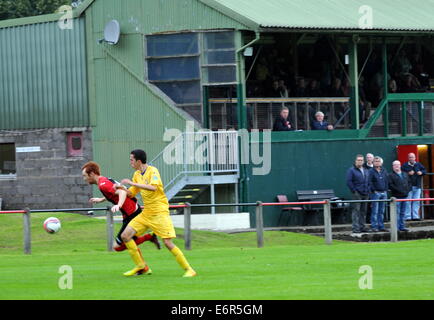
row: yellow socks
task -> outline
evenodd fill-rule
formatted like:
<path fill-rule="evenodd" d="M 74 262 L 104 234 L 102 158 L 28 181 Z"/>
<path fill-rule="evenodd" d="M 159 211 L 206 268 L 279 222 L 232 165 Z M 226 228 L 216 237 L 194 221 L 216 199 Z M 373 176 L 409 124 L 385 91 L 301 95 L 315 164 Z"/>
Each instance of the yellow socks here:
<path fill-rule="evenodd" d="M 170 250 L 173 255 L 174 255 L 176 260 L 181 267 L 185 270 L 191 269 L 191 267 L 185 257 L 181 250 L 177 247 L 176 246 L 171 250 Z"/>
<path fill-rule="evenodd" d="M 131 240 L 125 243 L 125 244 L 132 259 L 138 268 L 145 268 L 146 264 L 143 258 L 140 250 L 137 246 L 134 240 Z"/>

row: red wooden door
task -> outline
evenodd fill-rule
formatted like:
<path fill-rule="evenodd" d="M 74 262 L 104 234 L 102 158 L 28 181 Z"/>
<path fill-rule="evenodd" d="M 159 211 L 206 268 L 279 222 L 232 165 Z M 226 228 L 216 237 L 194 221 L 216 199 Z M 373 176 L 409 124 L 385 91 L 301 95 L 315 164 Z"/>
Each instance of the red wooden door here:
<path fill-rule="evenodd" d="M 401 163 L 401 165 L 408 161 L 408 154 L 410 153 L 414 153 L 416 156 L 416 161 L 420 161 L 419 160 L 418 148 L 417 145 L 401 145 L 397 146 L 397 155 L 398 159 Z"/>

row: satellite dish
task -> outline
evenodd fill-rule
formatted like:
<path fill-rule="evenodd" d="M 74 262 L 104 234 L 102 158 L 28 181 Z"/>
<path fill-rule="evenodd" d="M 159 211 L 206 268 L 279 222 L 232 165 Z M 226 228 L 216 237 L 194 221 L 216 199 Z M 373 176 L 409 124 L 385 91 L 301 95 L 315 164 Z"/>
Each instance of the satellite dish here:
<path fill-rule="evenodd" d="M 118 43 L 120 35 L 120 26 L 118 21 L 117 20 L 113 20 L 109 22 L 105 25 L 104 32 L 104 39 L 101 39 L 97 41 L 100 43 L 105 42 L 109 44 L 114 45 Z"/>

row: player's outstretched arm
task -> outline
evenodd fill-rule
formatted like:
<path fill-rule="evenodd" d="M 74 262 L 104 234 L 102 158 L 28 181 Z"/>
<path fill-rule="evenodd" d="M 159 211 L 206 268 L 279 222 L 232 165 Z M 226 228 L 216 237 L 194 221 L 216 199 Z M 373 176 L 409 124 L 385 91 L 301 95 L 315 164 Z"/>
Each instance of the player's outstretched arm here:
<path fill-rule="evenodd" d="M 125 201 L 127 197 L 127 193 L 125 190 L 121 189 L 117 189 L 115 193 L 119 196 L 119 200 L 117 205 L 114 205 L 111 210 L 114 213 L 120 210 L 125 202 Z"/>
<path fill-rule="evenodd" d="M 152 185 L 144 184 L 142 184 L 136 183 L 128 179 L 124 179 L 120 182 L 123 184 L 128 184 L 137 188 L 138 188 L 150 191 L 156 191 L 157 189 L 157 187 Z"/>

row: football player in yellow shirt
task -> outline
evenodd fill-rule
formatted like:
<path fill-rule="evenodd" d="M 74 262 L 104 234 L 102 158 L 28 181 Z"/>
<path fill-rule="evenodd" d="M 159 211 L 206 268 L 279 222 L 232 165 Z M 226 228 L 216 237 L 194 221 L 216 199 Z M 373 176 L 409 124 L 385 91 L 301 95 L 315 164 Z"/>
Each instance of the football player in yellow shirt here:
<path fill-rule="evenodd" d="M 130 222 L 122 234 L 121 237 L 127 248 L 136 266 L 136 267 L 123 274 L 129 276 L 144 274 L 151 274 L 150 270 L 137 247 L 136 243 L 132 240 L 134 235 L 142 233 L 149 229 L 162 238 L 164 243 L 168 250 L 172 253 L 179 264 L 185 271 L 183 277 L 191 277 L 196 276 L 196 273 L 191 267 L 181 250 L 174 244 L 172 240 L 176 235 L 169 213 L 169 205 L 168 200 L 164 192 L 164 187 L 157 169 L 147 164 L 146 154 L 144 150 L 136 149 L 131 152 L 130 157 L 130 166 L 136 170 L 131 181 L 130 179 L 124 179 L 120 182 L 131 186 L 128 190 L 128 196 L 135 196 L 140 192 L 144 206 L 144 210 Z"/>

